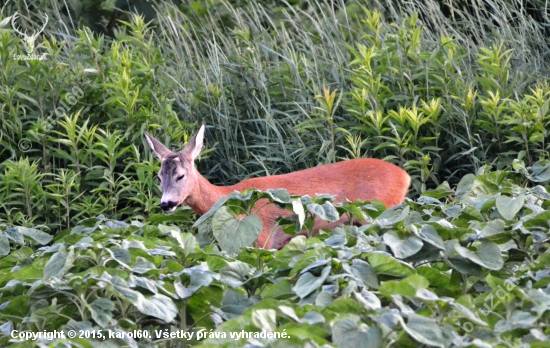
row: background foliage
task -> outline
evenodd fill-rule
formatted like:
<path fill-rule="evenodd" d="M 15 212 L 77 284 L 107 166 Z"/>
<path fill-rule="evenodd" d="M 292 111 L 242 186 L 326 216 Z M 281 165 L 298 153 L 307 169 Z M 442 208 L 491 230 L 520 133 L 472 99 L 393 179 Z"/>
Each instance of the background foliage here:
<path fill-rule="evenodd" d="M 277 3 L 229 3 L 217 2 L 155 3 L 157 11 L 133 8 L 154 22 L 120 12 L 125 7 L 99 2 L 107 12 L 97 12 L 92 29 L 103 23 L 102 35 L 78 24 L 91 22 L 82 8 L 78 9 L 47 2 L 39 9 L 51 17 L 40 51 L 49 54 L 47 60 L 26 62 L 9 58 L 22 53 L 22 41 L 5 20 L 2 32 L 1 151 L 4 185 L 0 193 L 8 222 L 43 224 L 57 229 L 102 213 L 117 219 L 140 214 L 147 218 L 158 197 L 152 177 L 156 164 L 143 149 L 142 131 L 147 128 L 175 149 L 181 148 L 200 121 L 206 121 L 208 154 L 198 166 L 215 183 L 230 184 L 251 176 L 285 173 L 343 159 L 368 156 L 387 159 L 405 168 L 413 177 L 413 196 L 446 180 L 452 183 L 488 162 L 502 169 L 517 157 L 530 165 L 547 155 L 548 89 L 544 59 L 549 46 L 532 7 L 516 8 L 517 3 L 500 3 L 490 11 L 488 6 L 476 8 L 430 3 L 425 4 L 334 2 L 300 2 L 290 7 Z M 5 4 L 3 12 L 20 10 L 23 18 L 18 23 L 30 32 L 42 18 L 16 1 Z M 125 21 L 105 25 L 108 13 Z M 385 17 L 374 9 L 383 9 Z"/>
<path fill-rule="evenodd" d="M 473 204 L 471 219 L 484 223 L 504 217 L 504 221 L 520 219 L 547 207 L 519 189 L 547 181 L 549 88 L 548 79 L 548 20 L 544 1 L 308 1 L 132 1 L 107 1 L 61 2 L 44 0 L 31 3 L 17 0 L 4 2 L 0 11 L 0 250 L 5 257 L 4 293 L 22 294 L 24 287 L 7 282 L 43 279 L 42 271 L 51 256 L 85 258 L 111 269 L 108 277 L 101 272 L 93 273 L 98 285 L 112 284 L 114 274 L 132 286 L 131 273 L 117 274 L 122 264 L 185 265 L 181 270 L 169 269 L 182 282 L 192 281 L 186 267 L 196 267 L 218 249 L 213 247 L 187 259 L 167 251 L 179 247 L 166 240 L 168 230 L 158 224 L 175 224 L 187 232 L 196 219 L 187 209 L 169 217 L 156 215 L 160 196 L 155 178 L 158 166 L 142 139 L 145 129 L 175 150 L 181 149 L 203 120 L 207 124 L 206 147 L 198 164 L 199 170 L 216 184 L 232 184 L 247 177 L 278 174 L 356 157 L 379 157 L 404 167 L 413 177 L 410 197 L 422 197 L 446 181 L 454 188 L 467 174 L 484 172 L 486 163 L 513 176 L 517 187 L 507 193 L 520 209 L 507 213 L 493 205 Z M 159 238 L 137 253 L 122 251 L 123 255 L 101 261 L 102 251 L 76 257 L 77 251 L 88 253 L 73 231 L 102 244 L 112 228 L 122 228 L 115 253 L 131 248 L 123 241 L 131 235 Z M 15 60 L 14 55 L 25 55 L 25 45 L 9 21 L 17 10 L 19 29 L 32 33 L 48 14 L 49 22 L 34 51 L 48 54 L 42 61 Z M 115 291 L 107 286 L 109 292 L 63 309 L 69 311 L 62 318 L 91 323 L 85 309 L 96 299 L 100 308 Z M 548 226 L 536 223 L 512 238 L 524 252 L 535 258 L 544 251 L 524 243 L 532 228 L 545 235 Z M 122 300 L 117 306 L 133 308 L 132 325 L 149 324 L 151 313 L 136 309 L 129 294 L 116 290 Z M 230 293 L 223 282 L 215 290 L 239 302 L 244 291 L 251 306 L 267 284 Z M 464 206 L 457 188 L 456 195 L 429 197 L 446 200 L 445 217 L 455 219 Z M 488 273 L 476 280 L 447 264 L 463 284 L 477 285 L 473 295 L 486 292 L 492 285 L 483 285 Z M 28 278 L 6 275 L 32 254 L 38 264 Z M 431 220 L 424 208 L 415 205 L 406 232 L 413 233 L 413 225 Z M 456 241 L 475 254 L 479 246 L 462 232 L 441 238 Z M 474 193 L 498 205 L 495 191 L 504 184 L 500 180 Z M 77 264 L 69 277 L 65 271 L 50 275 L 71 283 L 92 264 Z M 212 328 L 233 316 L 219 314 L 206 325 L 190 321 L 189 329 Z M 57 313 L 55 288 L 44 289 L 44 305 Z M 187 320 L 181 309 L 193 302 L 193 297 L 178 297 L 178 320 Z M 23 307 L 18 320 L 0 317 L 3 323 L 20 322 L 38 308 Z M 331 296 L 348 296 L 358 289 L 348 284 Z M 354 317 L 344 324 L 363 332 L 364 327 Z M 454 227 L 480 232 L 484 227 L 462 223 Z M 379 232 L 391 254 L 401 260 L 383 232 Z M 518 230 L 517 225 L 505 223 L 506 236 Z M 543 185 L 539 187 L 533 197 L 545 200 Z M 321 334 L 321 338 L 337 343 L 336 334 Z M 277 262 L 288 254 L 267 253 Z M 509 254 L 508 246 L 500 248 L 502 258 Z M 258 264 L 244 272 L 253 277 Z M 217 272 L 221 266 L 209 264 L 209 271 Z M 66 325 L 67 321 L 60 318 L 51 325 Z M 284 266 L 269 265 L 270 272 Z M 490 276 L 508 280 L 501 273 Z M 40 232 L 55 237 L 54 243 Z M 500 205 L 513 204 L 500 198 Z M 537 244 L 547 237 L 537 235 Z M 10 299 L 12 309 L 20 304 Z M 414 204 L 440 204 L 423 201 Z M 74 286 L 70 293 L 80 295 Z M 273 312 L 260 312 L 272 318 Z M 457 298 L 456 294 L 437 294 Z"/>

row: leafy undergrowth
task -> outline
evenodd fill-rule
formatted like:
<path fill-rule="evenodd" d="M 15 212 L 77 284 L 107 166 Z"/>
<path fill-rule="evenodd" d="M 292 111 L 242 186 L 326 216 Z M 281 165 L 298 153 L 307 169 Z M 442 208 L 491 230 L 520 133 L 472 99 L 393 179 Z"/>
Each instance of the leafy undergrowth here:
<path fill-rule="evenodd" d="M 234 244 L 221 240 L 216 244 L 208 244 L 208 228 L 201 228 L 198 235 L 180 231 L 176 224 L 111 221 L 104 218 L 91 219 L 52 238 L 37 229 L 0 226 L 0 253 L 6 256 L 0 262 L 0 345 L 34 346 L 39 341 L 56 347 L 64 343 L 90 347 L 100 342 L 114 346 L 185 346 L 190 345 L 238 347 L 251 346 L 295 347 L 332 345 L 346 347 L 414 347 L 423 346 L 446 347 L 549 347 L 550 253 L 547 249 L 550 220 L 550 195 L 542 183 L 550 179 L 550 165 L 542 163 L 526 169 L 517 161 L 512 172 L 483 170 L 476 175 L 466 175 L 454 190 L 444 184 L 417 199 L 386 211 L 378 202 L 356 202 L 340 206 L 331 204 L 327 196 L 297 199 L 277 191 L 236 195 L 200 221 L 211 219 L 214 238 L 223 219 L 227 230 L 245 228 L 246 233 L 256 233 L 254 217 L 232 217 L 232 209 L 239 205 L 246 211 L 255 199 L 270 199 L 297 212 L 295 220 L 280 221 L 289 232 L 299 225 L 306 226 L 313 216 L 324 216 L 330 220 L 335 213 L 362 216 L 371 223 L 362 227 L 346 226 L 309 238 L 298 236 L 279 252 L 244 247 L 233 253 Z M 87 338 L 28 341 L 10 337 L 16 331 L 49 332 L 72 329 L 86 333 Z"/>

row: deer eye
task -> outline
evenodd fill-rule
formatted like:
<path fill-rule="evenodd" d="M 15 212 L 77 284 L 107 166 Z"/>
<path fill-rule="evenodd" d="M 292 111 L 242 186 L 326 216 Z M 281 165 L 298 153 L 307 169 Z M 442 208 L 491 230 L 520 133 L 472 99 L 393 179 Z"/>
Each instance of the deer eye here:
<path fill-rule="evenodd" d="M 185 175 L 181 175 L 177 177 L 176 180 L 177 181 L 179 181 L 183 179 Z"/>

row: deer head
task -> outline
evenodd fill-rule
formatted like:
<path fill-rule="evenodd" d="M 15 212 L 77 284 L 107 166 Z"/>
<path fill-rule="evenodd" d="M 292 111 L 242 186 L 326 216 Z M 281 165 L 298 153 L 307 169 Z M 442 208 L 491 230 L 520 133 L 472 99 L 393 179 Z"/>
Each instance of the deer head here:
<path fill-rule="evenodd" d="M 27 54 L 31 55 L 33 53 L 35 45 L 36 39 L 37 39 L 39 34 L 42 33 L 46 26 L 48 22 L 49 17 L 45 14 L 44 13 L 45 20 L 43 25 L 41 29 L 37 31 L 33 31 L 33 35 L 29 35 L 25 32 L 20 31 L 17 26 L 15 22 L 15 21 L 19 16 L 20 15 L 16 12 L 13 16 L 11 22 L 12 22 L 12 26 L 14 30 L 15 31 L 22 36 L 25 42 Z"/>
<path fill-rule="evenodd" d="M 197 182 L 200 176 L 194 166 L 194 161 L 199 155 L 203 145 L 204 133 L 204 123 L 188 143 L 184 149 L 176 153 L 172 152 L 156 139 L 147 133 L 145 135 L 149 146 L 161 161 L 161 169 L 158 175 L 161 182 L 162 196 L 160 205 L 163 211 L 168 212 L 173 212 L 177 206 L 183 203 L 195 189 L 199 186 Z"/>

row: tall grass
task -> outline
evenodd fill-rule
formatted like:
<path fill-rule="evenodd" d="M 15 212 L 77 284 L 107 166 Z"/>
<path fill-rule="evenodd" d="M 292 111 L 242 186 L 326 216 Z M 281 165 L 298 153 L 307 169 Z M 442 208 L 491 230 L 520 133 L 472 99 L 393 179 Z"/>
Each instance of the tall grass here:
<path fill-rule="evenodd" d="M 213 158 L 223 160 L 208 165 L 213 175 L 226 182 L 228 172 L 237 180 L 249 175 L 284 172 L 354 156 L 358 153 L 394 160 L 414 172 L 417 191 L 449 178 L 453 180 L 495 159 L 504 149 L 500 141 L 492 147 L 494 129 L 477 132 L 478 124 L 484 122 L 482 106 L 489 93 L 498 91 L 502 100 L 521 96 L 544 79 L 547 69 L 544 59 L 548 46 L 541 25 L 514 2 L 484 2 L 475 7 L 458 6 L 453 2 L 337 2 L 305 2 L 299 6 L 273 10 L 257 4 L 236 8 L 224 2 L 208 8 L 207 15 L 185 14 L 165 2 L 159 8 L 159 34 L 167 44 L 172 58 L 170 74 L 187 83 L 176 97 L 185 106 L 182 115 L 191 119 L 203 119 L 214 126 L 211 136 L 218 146 Z M 353 53 L 362 45 L 377 49 L 372 59 L 383 93 L 369 96 L 380 105 L 361 105 L 366 71 Z M 422 101 L 429 104 L 437 100 L 438 119 L 419 129 L 390 128 L 404 122 L 414 107 L 422 107 Z M 343 102 L 328 119 L 319 111 L 324 87 L 337 92 Z M 364 120 L 365 106 L 390 118 L 374 132 L 375 125 Z M 386 16 L 365 21 L 364 7 L 379 10 Z M 519 151 L 512 150 L 512 157 L 502 158 L 500 166 L 510 162 Z"/>
<path fill-rule="evenodd" d="M 365 156 L 383 158 L 403 166 L 413 177 L 413 195 L 446 180 L 452 181 L 489 163 L 503 168 L 517 158 L 528 166 L 548 156 L 548 108 L 546 12 L 511 1 L 485 1 L 470 5 L 451 1 L 301 1 L 295 5 L 220 1 L 197 3 L 192 7 L 178 7 L 166 0 L 155 3 L 156 15 L 152 23 L 131 15 L 112 30 L 113 37 L 98 35 L 86 27 L 75 31 L 79 18 L 70 6 L 47 0 L 35 5 L 51 17 L 45 41 L 37 50 L 49 53 L 46 61 L 16 61 L 12 57 L 23 50 L 23 43 L 6 22 L 0 32 L 0 164 L 2 214 L 8 223 L 43 224 L 62 229 L 85 217 L 104 214 L 118 218 L 133 216 L 146 219 L 159 201 L 154 175 L 158 165 L 144 145 L 142 133 L 145 128 L 176 150 L 182 147 L 201 121 L 207 124 L 206 148 L 198 167 L 217 184 L 230 184 L 251 176 L 280 174 L 338 160 Z M 4 16 L 20 10 L 22 28 L 32 31 L 33 19 L 21 2 L 9 2 L 2 9 Z"/>

